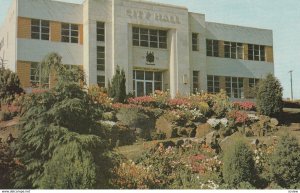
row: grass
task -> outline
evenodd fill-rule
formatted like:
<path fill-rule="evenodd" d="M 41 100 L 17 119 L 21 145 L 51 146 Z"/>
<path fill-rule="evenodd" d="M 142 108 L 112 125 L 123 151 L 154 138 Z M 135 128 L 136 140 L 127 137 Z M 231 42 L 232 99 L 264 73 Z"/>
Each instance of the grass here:
<path fill-rule="evenodd" d="M 182 138 L 175 138 L 171 139 L 161 140 L 148 141 L 142 142 L 138 142 L 132 145 L 124 146 L 119 147 L 115 148 L 116 151 L 127 158 L 127 159 L 135 161 L 139 158 L 140 158 L 142 154 L 154 147 L 158 144 L 158 143 L 171 141 L 175 143 Z"/>

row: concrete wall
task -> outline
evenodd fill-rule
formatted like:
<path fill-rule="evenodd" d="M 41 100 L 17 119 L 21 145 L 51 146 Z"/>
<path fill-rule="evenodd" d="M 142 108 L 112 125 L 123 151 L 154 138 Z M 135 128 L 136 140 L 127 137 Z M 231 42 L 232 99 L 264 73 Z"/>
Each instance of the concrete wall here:
<path fill-rule="evenodd" d="M 190 44 L 189 48 L 190 52 L 190 60 L 191 68 L 190 75 L 191 73 L 190 80 L 191 84 L 192 82 L 192 75 L 193 71 L 199 71 L 199 74 L 200 90 L 206 90 L 207 88 L 207 75 L 206 70 L 207 72 L 206 65 L 206 30 L 205 15 L 201 14 L 193 13 L 189 13 L 189 23 L 190 31 L 189 36 Z M 198 33 L 199 35 L 199 51 L 192 51 L 192 33 Z"/>

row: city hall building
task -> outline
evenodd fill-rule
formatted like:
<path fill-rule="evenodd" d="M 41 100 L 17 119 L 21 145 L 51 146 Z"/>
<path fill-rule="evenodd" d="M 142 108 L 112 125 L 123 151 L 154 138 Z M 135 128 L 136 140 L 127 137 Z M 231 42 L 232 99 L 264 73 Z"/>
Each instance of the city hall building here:
<path fill-rule="evenodd" d="M 197 91 L 218 92 L 222 89 L 226 90 L 228 95 L 233 98 L 250 98 L 249 89 L 268 73 L 274 73 L 273 48 L 273 32 L 269 30 L 207 22 L 203 14 L 189 12 L 185 7 L 135 0 L 85 0 L 83 4 L 66 3 L 50 0 L 14 0 L 5 21 L 0 30 L 0 56 L 6 67 L 17 73 L 24 88 L 29 89 L 40 81 L 35 74 L 39 72 L 38 64 L 48 53 L 55 52 L 60 54 L 64 65 L 81 65 L 85 73 L 87 84 L 94 85 L 107 86 L 108 82 L 113 76 L 118 65 L 125 71 L 127 92 L 134 92 L 136 96 L 148 95 L 157 90 L 169 90 L 173 98 L 176 94 L 187 95 Z M 50 77 L 49 83 L 50 87 L 53 82 Z"/>

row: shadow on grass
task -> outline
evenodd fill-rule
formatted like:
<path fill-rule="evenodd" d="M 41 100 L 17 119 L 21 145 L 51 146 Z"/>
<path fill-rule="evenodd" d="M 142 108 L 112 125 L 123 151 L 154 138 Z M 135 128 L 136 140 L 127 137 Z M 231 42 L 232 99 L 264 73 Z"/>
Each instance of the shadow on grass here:
<path fill-rule="evenodd" d="M 284 109 L 284 111 L 277 117 L 278 121 L 282 124 L 288 125 L 288 126 L 293 123 L 300 123 L 300 109 Z M 300 131 L 300 128 L 299 129 Z"/>

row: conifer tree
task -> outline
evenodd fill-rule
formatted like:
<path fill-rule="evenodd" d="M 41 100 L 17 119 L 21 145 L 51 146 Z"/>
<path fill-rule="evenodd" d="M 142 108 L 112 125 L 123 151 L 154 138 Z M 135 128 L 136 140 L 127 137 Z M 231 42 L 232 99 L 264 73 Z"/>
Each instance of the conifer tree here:
<path fill-rule="evenodd" d="M 108 89 L 108 93 L 110 97 L 114 99 L 115 102 L 124 102 L 126 98 L 126 80 L 125 73 L 123 69 L 121 71 L 119 66 L 117 66 L 116 72 L 112 79 L 111 84 L 109 81 Z"/>

